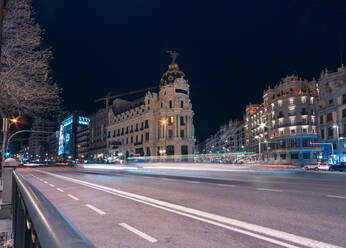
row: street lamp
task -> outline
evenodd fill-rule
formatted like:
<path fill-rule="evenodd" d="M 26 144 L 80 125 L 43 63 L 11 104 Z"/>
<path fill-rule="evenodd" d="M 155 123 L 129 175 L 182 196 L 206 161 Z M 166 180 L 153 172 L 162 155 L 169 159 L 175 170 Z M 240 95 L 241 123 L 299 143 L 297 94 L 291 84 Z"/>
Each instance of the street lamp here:
<path fill-rule="evenodd" d="M 167 131 L 168 119 L 166 118 L 162 118 L 160 121 L 160 125 L 163 126 L 164 140 L 164 149 L 163 149 L 159 151 L 161 155 L 161 153 L 166 153 L 166 145 Z"/>
<path fill-rule="evenodd" d="M 331 126 L 336 129 L 337 135 L 337 144 L 338 158 L 338 163 L 340 163 L 340 142 L 339 131 L 339 127 L 340 126 L 336 125 Z"/>

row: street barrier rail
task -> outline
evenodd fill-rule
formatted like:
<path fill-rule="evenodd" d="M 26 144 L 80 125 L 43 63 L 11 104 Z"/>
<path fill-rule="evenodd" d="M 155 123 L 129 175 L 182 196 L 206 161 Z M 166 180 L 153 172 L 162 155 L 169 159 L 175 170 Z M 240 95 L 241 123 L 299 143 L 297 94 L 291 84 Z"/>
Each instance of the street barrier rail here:
<path fill-rule="evenodd" d="M 14 247 L 17 248 L 37 247 L 50 248 L 63 248 L 72 247 L 74 248 L 95 247 L 89 240 L 74 227 L 72 223 L 57 209 L 51 203 L 42 193 L 26 180 L 24 176 L 19 171 L 13 171 L 13 192 L 12 196 L 13 204 L 13 219 Z"/>

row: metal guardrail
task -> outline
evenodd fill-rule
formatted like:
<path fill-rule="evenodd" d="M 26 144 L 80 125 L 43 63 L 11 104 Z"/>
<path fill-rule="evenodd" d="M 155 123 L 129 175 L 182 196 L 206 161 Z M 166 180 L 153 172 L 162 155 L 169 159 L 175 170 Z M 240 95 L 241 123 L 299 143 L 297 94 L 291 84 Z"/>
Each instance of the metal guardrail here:
<path fill-rule="evenodd" d="M 50 248 L 66 248 L 71 247 L 75 248 L 94 247 L 94 245 L 82 234 L 72 224 L 59 210 L 55 208 L 47 198 L 37 189 L 32 185 L 18 172 L 14 170 L 13 175 L 13 192 L 12 196 L 13 204 L 13 219 L 14 247 L 17 248 L 37 247 Z"/>

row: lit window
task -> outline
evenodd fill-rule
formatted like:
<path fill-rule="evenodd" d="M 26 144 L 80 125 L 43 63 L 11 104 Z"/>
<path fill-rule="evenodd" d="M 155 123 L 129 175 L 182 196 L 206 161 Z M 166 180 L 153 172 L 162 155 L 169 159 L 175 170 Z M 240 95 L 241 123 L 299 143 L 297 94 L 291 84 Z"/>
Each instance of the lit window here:
<path fill-rule="evenodd" d="M 294 102 L 294 98 L 290 98 L 289 100 L 290 104 L 293 104 Z"/>

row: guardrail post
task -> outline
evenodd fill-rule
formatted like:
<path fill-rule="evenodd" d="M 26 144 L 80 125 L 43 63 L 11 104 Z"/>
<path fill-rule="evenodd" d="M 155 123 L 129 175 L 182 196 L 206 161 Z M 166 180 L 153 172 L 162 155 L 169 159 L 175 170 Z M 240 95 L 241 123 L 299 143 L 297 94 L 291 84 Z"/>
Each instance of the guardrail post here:
<path fill-rule="evenodd" d="M 13 179 L 12 174 L 15 169 L 18 165 L 18 163 L 15 159 L 11 158 L 7 158 L 3 163 L 3 178 L 3 184 L 2 201 L 0 214 L 0 218 L 2 219 L 6 218 L 10 218 L 12 213 L 11 214 L 12 196 L 12 181 Z"/>

